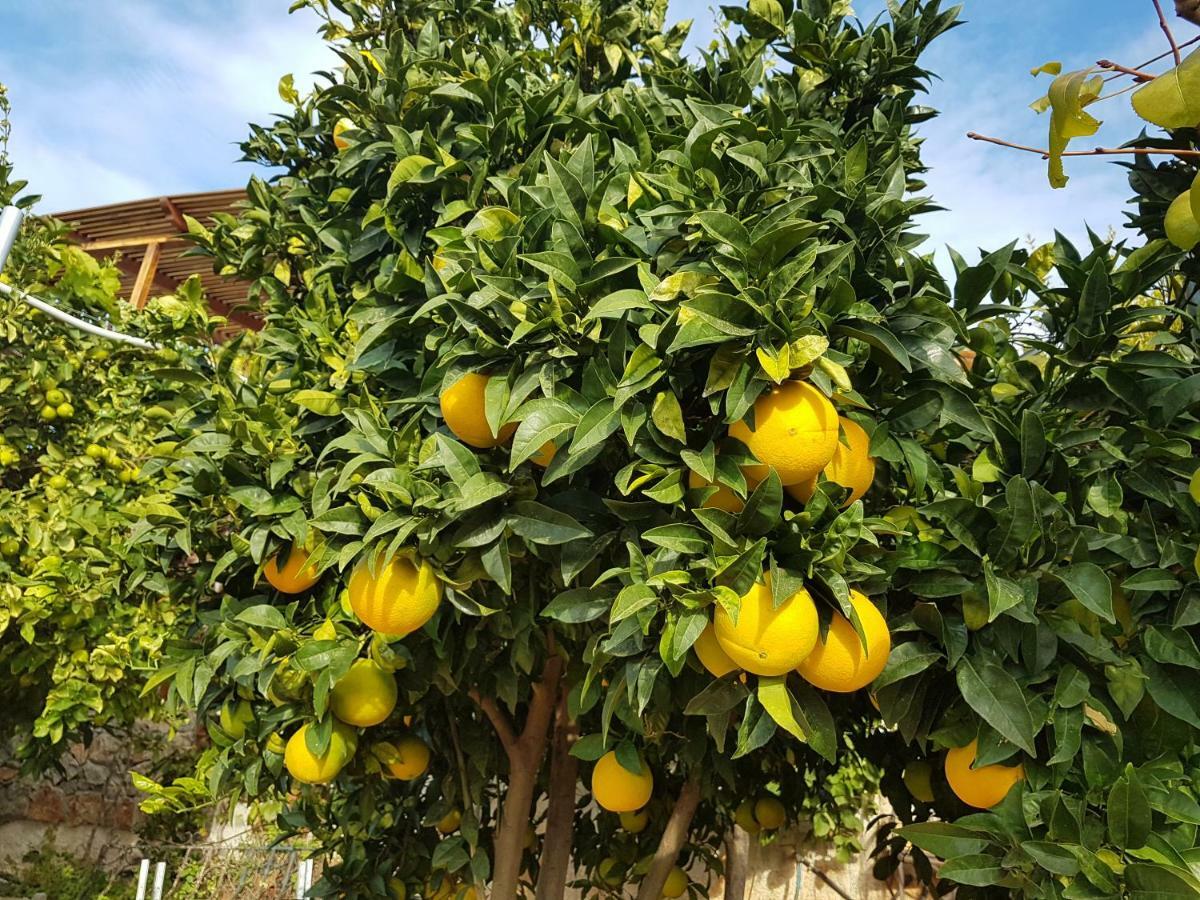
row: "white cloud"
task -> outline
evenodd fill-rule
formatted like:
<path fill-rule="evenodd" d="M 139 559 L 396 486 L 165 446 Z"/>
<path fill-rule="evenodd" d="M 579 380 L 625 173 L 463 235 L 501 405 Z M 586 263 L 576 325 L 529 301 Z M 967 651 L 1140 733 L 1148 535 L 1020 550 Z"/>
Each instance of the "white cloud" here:
<path fill-rule="evenodd" d="M 10 153 L 20 176 L 31 181 L 30 189 L 44 195 L 43 210 L 62 210 L 165 194 L 243 185 L 251 170 L 233 164 L 240 155 L 236 144 L 248 134 L 247 121 L 269 122 L 272 113 L 284 108 L 275 88 L 280 75 L 294 71 L 299 86 L 311 83 L 310 70 L 333 67 L 337 61 L 316 34 L 317 20 L 310 15 L 286 15 L 286 2 L 241 3 L 213 17 L 211 7 L 181 14 L 181 7 L 129 0 L 102 9 L 56 0 L 32 16 L 36 28 L 39 14 L 54 20 L 53 43 L 46 50 L 56 64 L 32 55 L 28 46 L 16 41 L 0 53 L 0 68 L 15 105 Z"/>

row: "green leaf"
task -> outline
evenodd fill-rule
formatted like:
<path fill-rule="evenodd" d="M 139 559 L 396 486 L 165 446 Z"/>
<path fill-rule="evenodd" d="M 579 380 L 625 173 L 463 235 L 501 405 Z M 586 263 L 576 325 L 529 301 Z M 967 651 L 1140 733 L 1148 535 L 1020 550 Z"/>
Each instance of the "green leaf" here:
<path fill-rule="evenodd" d="M 463 237 L 476 237 L 486 242 L 497 242 L 515 230 L 514 226 L 520 221 L 519 217 L 509 209 L 502 207 L 487 207 L 478 211 L 463 230 Z"/>
<path fill-rule="evenodd" d="M 924 822 L 904 826 L 898 832 L 901 836 L 923 850 L 945 859 L 968 856 L 980 853 L 990 842 L 986 836 L 968 827 L 944 822 Z"/>
<path fill-rule="evenodd" d="M 1068 876 L 1073 876 L 1079 873 L 1080 865 L 1072 849 L 1065 846 L 1047 841 L 1025 841 L 1020 844 L 1021 849 L 1030 855 L 1040 867 L 1054 874 Z"/>
<path fill-rule="evenodd" d="M 1124 875 L 1129 891 L 1129 900 L 1196 900 L 1200 895 L 1200 882 L 1190 873 L 1163 864 L 1147 862 L 1133 862 L 1126 867 Z"/>
<path fill-rule="evenodd" d="M 303 390 L 295 393 L 289 398 L 295 403 L 320 415 L 327 416 L 336 416 L 341 410 L 341 403 L 337 395 L 326 391 L 310 390 Z"/>
<path fill-rule="evenodd" d="M 659 393 L 655 398 L 652 408 L 652 419 L 656 427 L 664 434 L 677 440 L 682 443 L 686 443 L 686 435 L 681 407 L 674 393 L 668 390 Z"/>
<path fill-rule="evenodd" d="M 695 217 L 700 224 L 704 231 L 719 242 L 730 245 L 743 257 L 749 254 L 751 241 L 749 233 L 743 224 L 735 218 L 726 213 L 715 210 L 707 210 L 697 213 Z"/>
<path fill-rule="evenodd" d="M 1193 51 L 1186 56 L 1180 65 L 1160 75 L 1134 92 L 1132 102 L 1135 112 L 1145 120 L 1168 130 L 1175 130 L 1193 127 L 1200 123 L 1200 51 Z"/>
<path fill-rule="evenodd" d="M 624 586 L 618 594 L 611 607 L 610 618 L 610 624 L 614 624 L 657 602 L 658 598 L 657 592 L 651 586 L 641 583 Z"/>
<path fill-rule="evenodd" d="M 599 618 L 607 611 L 612 600 L 610 591 L 600 588 L 575 588 L 560 593 L 545 607 L 541 610 L 540 616 L 569 624 L 577 624 L 592 621 Z"/>
<path fill-rule="evenodd" d="M 288 624 L 286 619 L 277 608 L 268 604 L 260 604 L 246 608 L 236 616 L 234 620 L 256 627 L 277 631 L 285 629 Z"/>
<path fill-rule="evenodd" d="M 512 505 L 507 517 L 507 522 L 512 531 L 528 543 L 540 545 L 557 545 L 576 540 L 592 537 L 592 533 L 569 515 L 534 501 L 518 501 Z"/>
<path fill-rule="evenodd" d="M 1114 623 L 1116 620 L 1112 604 L 1112 585 L 1106 573 L 1098 566 L 1089 562 L 1083 562 L 1055 572 L 1055 576 L 1071 591 L 1073 597 L 1088 609 L 1100 616 L 1107 622 Z"/>
<path fill-rule="evenodd" d="M 1003 669 L 991 662 L 977 664 L 965 656 L 959 663 L 956 670 L 956 681 L 964 699 L 979 716 L 1004 737 L 1032 756 L 1037 755 L 1034 746 L 1035 726 L 1022 689 L 1015 679 Z"/>
<path fill-rule="evenodd" d="M 1124 775 L 1114 783 L 1108 794 L 1107 823 L 1109 837 L 1115 845 L 1122 849 L 1136 849 L 1144 846 L 1149 837 L 1152 823 L 1152 812 L 1148 800 L 1132 765 L 1127 765 Z"/>
<path fill-rule="evenodd" d="M 939 877 L 963 884 L 978 886 L 989 886 L 999 884 L 1005 875 L 1000 857 L 984 854 L 969 854 L 948 859 L 939 870 Z"/>

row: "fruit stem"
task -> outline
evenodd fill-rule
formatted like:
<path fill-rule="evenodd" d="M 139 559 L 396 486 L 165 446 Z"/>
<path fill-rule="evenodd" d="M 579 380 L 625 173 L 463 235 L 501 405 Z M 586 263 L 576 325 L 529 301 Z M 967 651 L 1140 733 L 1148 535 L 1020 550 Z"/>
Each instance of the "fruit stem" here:
<path fill-rule="evenodd" d="M 1096 63 L 1099 67 L 1132 76 L 1137 81 L 1143 83 L 1155 80 L 1156 76 L 1141 70 L 1124 66 L 1107 59 L 1101 59 Z"/>

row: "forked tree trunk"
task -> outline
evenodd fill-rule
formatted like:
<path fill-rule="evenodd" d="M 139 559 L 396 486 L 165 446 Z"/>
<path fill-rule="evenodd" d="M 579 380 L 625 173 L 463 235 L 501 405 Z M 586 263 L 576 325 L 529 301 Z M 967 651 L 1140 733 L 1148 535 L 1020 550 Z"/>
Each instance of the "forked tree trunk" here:
<path fill-rule="evenodd" d="M 675 865 L 679 852 L 686 840 L 700 799 L 701 787 L 699 771 L 694 769 L 681 789 L 670 817 L 661 837 L 651 865 L 638 890 L 637 900 L 659 900 L 668 875 Z"/>
<path fill-rule="evenodd" d="M 558 707 L 550 767 L 550 777 L 545 835 L 542 847 L 535 900 L 562 900 L 570 867 L 574 833 L 579 760 L 569 753 L 578 736 L 577 724 L 569 717 L 567 707 L 567 692 L 564 686 Z"/>
<path fill-rule="evenodd" d="M 507 716 L 491 698 L 483 697 L 473 690 L 471 696 L 490 720 L 505 750 L 509 763 L 509 780 L 493 845 L 493 876 L 489 897 L 493 900 L 513 900 L 517 897 L 526 832 L 530 820 L 538 775 L 541 769 L 548 741 L 548 731 L 558 701 L 563 662 L 560 656 L 551 655 L 545 665 L 540 681 L 534 685 L 524 727 L 518 737 Z"/>
<path fill-rule="evenodd" d="M 725 887 L 724 900 L 744 900 L 748 873 L 749 835 L 745 830 L 735 824 L 730 829 L 725 838 L 726 855 L 725 866 Z"/>

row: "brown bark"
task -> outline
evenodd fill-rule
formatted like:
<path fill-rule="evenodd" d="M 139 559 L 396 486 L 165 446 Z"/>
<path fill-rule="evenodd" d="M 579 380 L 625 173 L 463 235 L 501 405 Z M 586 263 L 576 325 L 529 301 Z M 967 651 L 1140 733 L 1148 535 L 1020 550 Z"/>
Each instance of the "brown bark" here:
<path fill-rule="evenodd" d="M 670 817 L 661 837 L 649 870 L 639 886 L 636 900 L 659 900 L 667 878 L 689 833 L 691 823 L 700 800 L 701 784 L 698 771 L 693 771 L 681 789 Z"/>
<path fill-rule="evenodd" d="M 498 827 L 493 841 L 493 876 L 490 897 L 494 900 L 513 900 L 517 897 L 526 830 L 530 819 L 537 779 L 545 754 L 551 720 L 558 701 L 563 662 L 560 656 L 551 655 L 545 665 L 540 681 L 534 685 L 524 727 L 518 736 L 508 718 L 491 697 L 482 697 L 472 689 L 471 696 L 491 722 L 503 746 L 509 761 L 509 778 Z"/>
<path fill-rule="evenodd" d="M 566 692 L 564 689 L 558 707 L 551 759 L 546 826 L 540 861 L 536 900 L 562 900 L 570 867 L 577 794 L 578 760 L 570 751 L 578 736 L 578 727 L 568 714 Z"/>
<path fill-rule="evenodd" d="M 730 829 L 725 838 L 726 853 L 725 866 L 725 887 L 724 900 L 744 900 L 746 888 L 748 871 L 749 833 L 735 824 Z"/>

